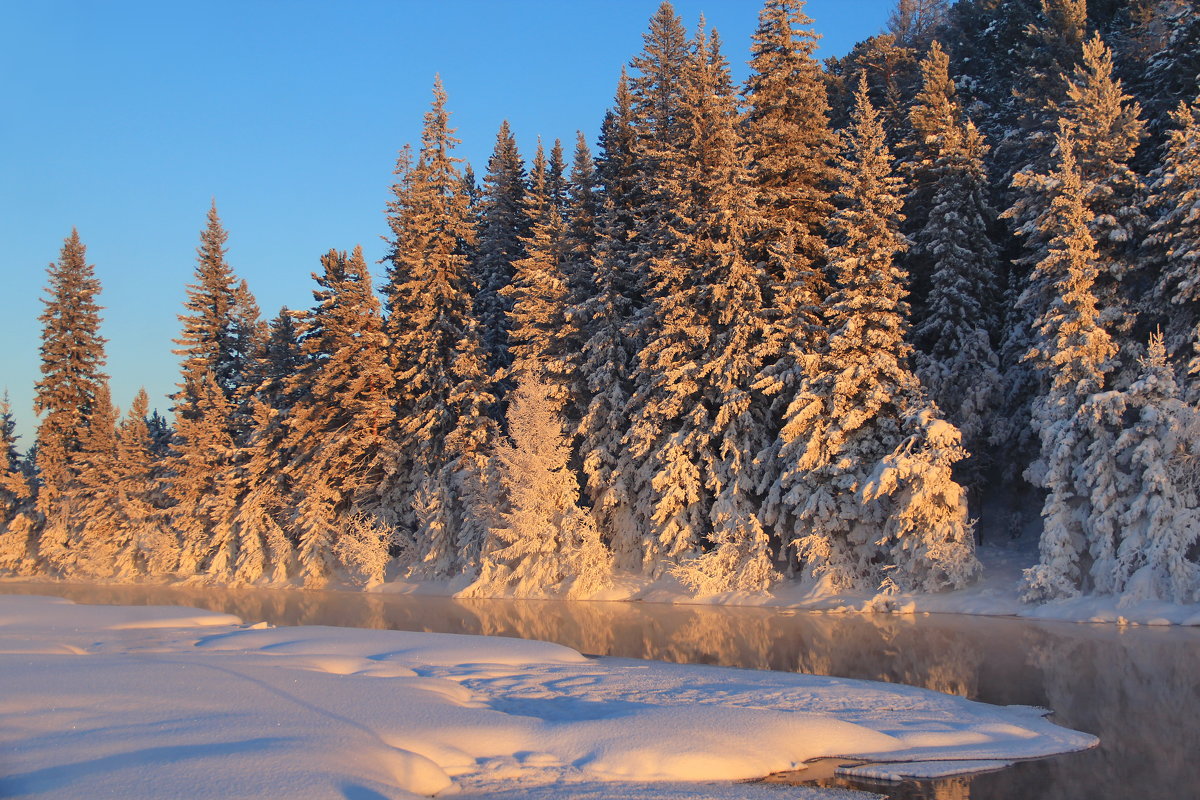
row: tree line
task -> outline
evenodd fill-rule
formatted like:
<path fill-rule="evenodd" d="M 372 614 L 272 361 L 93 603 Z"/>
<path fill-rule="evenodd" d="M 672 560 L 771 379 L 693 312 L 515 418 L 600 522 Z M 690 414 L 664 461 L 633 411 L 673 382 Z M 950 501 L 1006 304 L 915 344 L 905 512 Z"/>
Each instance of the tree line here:
<path fill-rule="evenodd" d="M 1195 457 L 1200 450 L 1200 97 L 1200 12 L 1182 1 L 901 0 L 885 32 L 822 64 L 803 0 L 766 0 L 752 39 L 749 80 L 735 87 L 718 33 L 701 23 L 691 35 L 668 2 L 659 7 L 605 114 L 595 157 L 581 133 L 569 162 L 560 141 L 525 162 L 505 122 L 481 183 L 461 160 L 440 81 L 418 143 L 401 151 L 386 215 L 389 246 L 378 292 L 360 248 L 322 255 L 312 307 L 264 321 L 251 293 L 226 261 L 227 232 L 210 208 L 176 343 L 182 369 L 170 422 L 151 410 L 144 391 L 120 417 L 108 393 L 97 281 L 77 232 L 67 237 L 45 292 L 35 446 L 21 454 L 7 404 L 0 427 L 0 570 L 86 578 L 176 577 L 237 584 L 382 580 L 386 574 L 455 581 L 465 594 L 595 595 L 619 572 L 675 577 L 693 592 L 766 591 L 787 577 L 832 590 L 933 591 L 964 586 L 980 572 L 974 541 L 1040 523 L 1040 560 L 1023 578 L 1029 601 L 1093 592 L 1185 602 L 1200 598 L 1200 516 Z"/>

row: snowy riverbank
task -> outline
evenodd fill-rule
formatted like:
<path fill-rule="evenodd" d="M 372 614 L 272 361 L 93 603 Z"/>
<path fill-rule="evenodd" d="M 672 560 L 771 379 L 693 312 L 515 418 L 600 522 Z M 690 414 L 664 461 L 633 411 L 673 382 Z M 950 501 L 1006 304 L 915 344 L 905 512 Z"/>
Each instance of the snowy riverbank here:
<path fill-rule="evenodd" d="M 813 676 L 587 657 L 560 645 L 502 638 L 317 627 L 274 628 L 243 624 L 230 615 L 184 608 L 83 606 L 52 598 L 4 596 L 0 598 L 0 714 L 5 767 L 0 794 L 34 797 L 173 797 L 402 798 L 458 791 L 462 797 L 693 797 L 700 780 L 708 797 L 759 797 L 768 787 L 728 784 L 798 767 L 811 758 L 840 754 L 878 761 L 871 774 L 942 774 L 948 761 L 971 761 L 970 770 L 1094 746 L 1094 737 L 1055 726 L 1029 707 L 996 707 L 910 687 Z M 837 796 L 836 792 L 801 789 L 796 796 Z"/>
<path fill-rule="evenodd" d="M 981 576 L 975 583 L 961 590 L 934 594 L 873 595 L 869 593 L 837 594 L 803 586 L 791 580 L 778 583 L 770 595 L 735 593 L 697 597 L 692 595 L 677 581 L 668 577 L 652 582 L 631 576 L 618 576 L 617 587 L 595 596 L 596 600 L 655 602 L 659 603 L 758 606 L 841 613 L 870 612 L 909 613 L 948 613 L 990 616 L 1007 616 L 1087 623 L 1200 626 L 1200 604 L 1181 605 L 1163 602 L 1125 602 L 1119 597 L 1089 596 L 1040 604 L 1025 604 L 1018 599 L 1022 571 L 1037 561 L 1036 542 L 980 546 L 976 552 L 984 568 Z M 420 581 L 394 580 L 372 589 L 377 592 L 442 596 L 452 596 L 466 585 L 465 581 Z"/>

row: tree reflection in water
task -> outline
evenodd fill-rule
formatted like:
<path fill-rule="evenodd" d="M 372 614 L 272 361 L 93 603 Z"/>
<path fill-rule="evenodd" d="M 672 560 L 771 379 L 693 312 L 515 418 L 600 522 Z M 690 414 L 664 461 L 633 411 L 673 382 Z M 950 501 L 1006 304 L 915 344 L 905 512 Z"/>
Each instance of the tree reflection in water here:
<path fill-rule="evenodd" d="M 1200 630 L 1043 623 L 1007 618 L 797 613 L 785 610 L 630 603 L 474 600 L 337 592 L 312 592 L 196 587 L 0 583 L 0 592 L 57 595 L 85 603 L 185 605 L 235 614 L 247 622 L 265 621 L 278 625 L 325 625 L 506 636 L 554 641 L 588 654 L 810 673 L 909 684 L 997 704 L 1037 705 L 1053 709 L 1058 723 L 1098 735 L 1102 745 L 1093 751 L 1021 764 L 999 772 L 920 785 L 862 786 L 908 800 L 976 800 L 1051 797 L 1061 800 L 1123 799 L 1135 793 L 1140 800 L 1177 800 L 1200 787 L 1198 719 L 1200 715 Z"/>

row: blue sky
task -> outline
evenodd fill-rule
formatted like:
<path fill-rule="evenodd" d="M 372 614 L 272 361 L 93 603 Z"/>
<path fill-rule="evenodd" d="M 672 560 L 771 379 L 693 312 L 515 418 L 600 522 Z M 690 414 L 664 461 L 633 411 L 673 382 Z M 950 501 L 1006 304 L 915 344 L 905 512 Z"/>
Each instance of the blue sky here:
<path fill-rule="evenodd" d="M 0 7 L 0 26 L 7 34 L 0 52 L 0 239 L 5 247 L 0 262 L 0 390 L 8 388 L 27 447 L 34 428 L 31 397 L 38 374 L 39 323 L 45 271 L 73 226 L 78 228 L 99 277 L 114 399 L 124 409 L 142 384 L 165 413 L 178 366 L 171 350 L 207 207 L 214 197 L 230 237 L 228 262 L 250 285 L 268 318 L 284 305 L 307 308 L 320 253 L 361 243 L 371 261 L 382 257 L 383 214 L 396 153 L 406 142 L 417 142 L 435 72 L 442 75 L 462 146 L 459 153 L 482 175 L 499 123 L 507 117 L 527 158 L 539 137 L 572 146 L 577 128 L 593 141 L 622 65 L 641 49 L 643 31 L 659 0 L 361 0 L 345 3 L 305 0 L 210 0 L 206 3 L 38 0 L 9 0 Z M 883 28 L 893 0 L 810 0 L 806 9 L 824 36 L 821 55 L 838 55 Z M 674 5 L 691 29 L 702 14 L 721 34 L 736 79 L 741 80 L 760 3 L 755 0 L 681 0 Z"/>

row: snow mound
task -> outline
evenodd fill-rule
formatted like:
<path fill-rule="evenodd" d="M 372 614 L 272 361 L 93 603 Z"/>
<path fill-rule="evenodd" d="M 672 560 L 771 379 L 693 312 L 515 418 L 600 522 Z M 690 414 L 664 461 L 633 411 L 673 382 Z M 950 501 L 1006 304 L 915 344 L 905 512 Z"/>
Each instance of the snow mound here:
<path fill-rule="evenodd" d="M 695 781 L 737 781 L 800 768 L 805 761 L 824 756 L 848 756 L 893 762 L 1010 761 L 1095 746 L 1095 738 L 1052 725 L 1034 709 L 994 707 L 911 687 L 800 675 L 581 656 L 574 650 L 549 643 L 488 637 L 315 627 L 267 628 L 217 623 L 218 616 L 195 610 L 77 606 L 49 599 L 0 596 L 0 746 L 7 760 L 0 795 L 51 798 L 124 797 L 405 798 L 460 791 L 471 797 L 635 797 L 645 785 L 658 784 L 660 797 L 691 797 Z M 905 763 L 902 769 L 944 770 Z"/>

